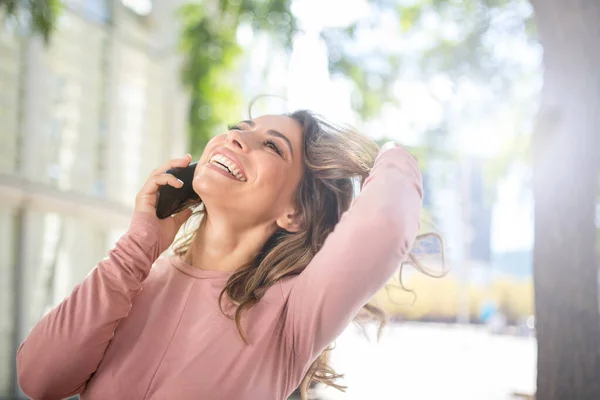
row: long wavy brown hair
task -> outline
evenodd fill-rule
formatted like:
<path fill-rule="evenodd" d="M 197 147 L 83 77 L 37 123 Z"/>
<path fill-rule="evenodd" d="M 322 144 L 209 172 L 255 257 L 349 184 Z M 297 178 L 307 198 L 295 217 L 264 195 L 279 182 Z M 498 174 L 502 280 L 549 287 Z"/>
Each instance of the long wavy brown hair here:
<path fill-rule="evenodd" d="M 286 115 L 297 121 L 302 126 L 303 140 L 304 172 L 296 193 L 296 201 L 302 215 L 303 227 L 298 233 L 290 233 L 280 228 L 267 240 L 260 253 L 231 276 L 220 294 L 219 304 L 223 313 L 235 320 L 239 332 L 243 339 L 247 340 L 241 325 L 242 313 L 258 303 L 269 288 L 284 277 L 300 274 L 316 255 L 344 212 L 349 209 L 355 194 L 371 171 L 378 151 L 377 143 L 347 126 L 337 126 L 306 110 L 301 110 Z M 328 365 L 328 354 L 333 347 L 329 346 L 310 366 L 299 387 L 302 399 L 308 399 L 308 390 L 312 382 L 319 382 L 344 391 L 345 387 L 335 382 L 340 376 Z M 379 334 L 386 321 L 385 313 L 374 304 L 366 304 L 358 315 L 362 320 L 367 315 L 379 321 Z M 174 253 L 179 256 L 185 256 L 195 236 L 194 232 L 178 241 L 174 247 Z M 407 262 L 426 274 L 431 275 L 417 260 L 412 252 Z M 221 304 L 225 294 L 236 310 L 231 314 L 224 311 Z M 200 207 L 196 213 L 201 214 L 205 211 Z"/>

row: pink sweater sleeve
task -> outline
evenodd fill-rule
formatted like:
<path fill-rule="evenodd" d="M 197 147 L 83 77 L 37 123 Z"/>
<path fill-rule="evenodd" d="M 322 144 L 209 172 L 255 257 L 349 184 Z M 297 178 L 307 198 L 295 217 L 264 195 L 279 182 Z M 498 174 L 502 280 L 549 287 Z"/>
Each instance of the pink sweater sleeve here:
<path fill-rule="evenodd" d="M 25 394 L 34 399 L 61 399 L 82 392 L 85 388 L 87 381 L 97 368 L 112 337 L 118 321 L 128 315 L 132 304 L 132 298 L 140 289 L 142 281 L 146 278 L 153 263 L 159 255 L 157 222 L 150 214 L 137 212 L 133 216 L 129 230 L 117 243 L 108 256 L 95 267 L 82 283 L 75 287 L 71 294 L 37 323 L 19 349 L 17 355 L 17 369 L 19 385 Z"/>
<path fill-rule="evenodd" d="M 385 284 L 402 262 L 406 260 L 418 232 L 422 199 L 422 180 L 416 159 L 402 147 L 395 147 L 380 153 L 362 191 L 348 211 L 344 213 L 334 230 L 327 238 L 322 248 L 307 267 L 296 279 L 288 299 L 288 313 L 286 319 L 286 331 L 291 339 L 294 352 L 301 362 L 311 362 L 342 332 L 356 314 Z"/>

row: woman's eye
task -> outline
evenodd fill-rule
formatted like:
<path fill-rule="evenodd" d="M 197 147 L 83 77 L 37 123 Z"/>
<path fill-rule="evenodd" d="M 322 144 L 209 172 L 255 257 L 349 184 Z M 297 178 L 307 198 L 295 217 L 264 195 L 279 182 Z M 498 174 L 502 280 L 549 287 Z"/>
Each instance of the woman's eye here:
<path fill-rule="evenodd" d="M 264 143 L 265 146 L 275 151 L 278 155 L 283 156 L 282 152 L 280 150 L 274 142 L 270 140 L 266 140 Z"/>

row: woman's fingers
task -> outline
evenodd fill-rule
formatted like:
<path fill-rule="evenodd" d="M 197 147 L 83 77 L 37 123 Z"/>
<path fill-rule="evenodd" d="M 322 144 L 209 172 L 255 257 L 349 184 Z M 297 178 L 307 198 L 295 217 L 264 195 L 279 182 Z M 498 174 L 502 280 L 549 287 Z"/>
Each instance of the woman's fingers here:
<path fill-rule="evenodd" d="M 150 176 L 136 197 L 135 208 L 137 211 L 141 211 L 155 213 L 156 211 L 157 197 L 157 193 L 160 187 L 164 185 L 169 185 L 176 188 L 181 188 L 184 183 L 171 174 L 164 173 L 156 176 Z"/>
<path fill-rule="evenodd" d="M 156 176 L 164 173 L 168 170 L 172 168 L 183 168 L 188 166 L 192 160 L 191 154 L 186 154 L 184 157 L 173 159 L 152 171 L 151 176 Z"/>
<path fill-rule="evenodd" d="M 173 175 L 165 173 L 156 175 L 150 176 L 142 188 L 139 194 L 150 195 L 154 195 L 158 190 L 160 186 L 169 185 L 176 188 L 181 188 L 184 183 Z"/>
<path fill-rule="evenodd" d="M 188 154 L 181 158 L 171 160 L 153 171 L 144 184 L 136 196 L 135 209 L 139 211 L 150 212 L 155 212 L 156 209 L 157 195 L 160 186 L 168 185 L 176 188 L 180 188 L 183 186 L 183 182 L 178 179 L 173 175 L 164 172 L 172 168 L 183 168 L 188 166 L 191 161 L 191 156 Z"/>

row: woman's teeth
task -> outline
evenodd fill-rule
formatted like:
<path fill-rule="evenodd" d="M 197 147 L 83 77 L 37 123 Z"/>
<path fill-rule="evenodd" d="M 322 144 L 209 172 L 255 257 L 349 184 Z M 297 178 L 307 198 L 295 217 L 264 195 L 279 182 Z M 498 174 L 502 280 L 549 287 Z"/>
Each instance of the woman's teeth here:
<path fill-rule="evenodd" d="M 209 162 L 214 165 L 220 168 L 229 173 L 239 180 L 245 183 L 246 179 L 238 168 L 236 164 L 228 158 L 220 154 L 216 154 L 211 158 Z"/>

